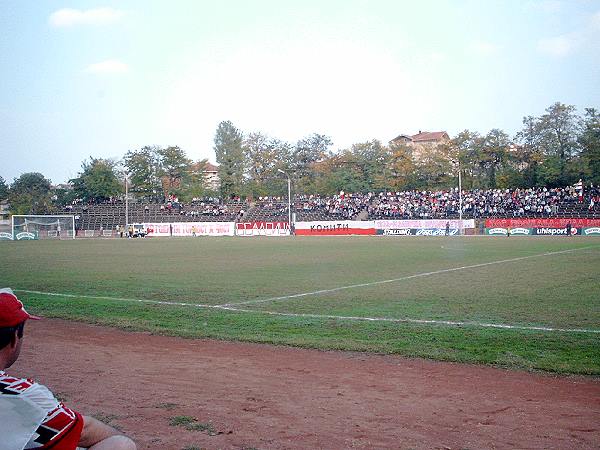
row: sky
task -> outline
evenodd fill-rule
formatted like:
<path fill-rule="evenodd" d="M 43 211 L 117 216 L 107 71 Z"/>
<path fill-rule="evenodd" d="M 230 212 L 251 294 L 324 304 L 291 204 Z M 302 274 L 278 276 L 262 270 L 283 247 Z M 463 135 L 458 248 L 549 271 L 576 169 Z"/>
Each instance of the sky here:
<path fill-rule="evenodd" d="M 56 184 L 75 177 L 88 157 L 120 159 L 127 152 L 148 145 L 179 145 L 193 161 L 207 158 L 214 163 L 213 136 L 220 121 L 229 120 L 244 133 L 260 132 L 292 143 L 315 132 L 332 137 L 335 150 L 377 138 L 385 143 L 400 134 L 414 134 L 420 131 L 447 131 L 451 137 L 465 129 L 483 133 L 498 127 L 513 136 L 520 128 L 524 115 L 540 116 L 554 101 L 574 105 L 580 113 L 587 107 L 600 108 L 600 0 L 435 0 L 209 0 L 122 0 L 118 1 L 3 0 L 0 4 L 0 173 L 9 184 L 24 172 L 40 172 Z"/>

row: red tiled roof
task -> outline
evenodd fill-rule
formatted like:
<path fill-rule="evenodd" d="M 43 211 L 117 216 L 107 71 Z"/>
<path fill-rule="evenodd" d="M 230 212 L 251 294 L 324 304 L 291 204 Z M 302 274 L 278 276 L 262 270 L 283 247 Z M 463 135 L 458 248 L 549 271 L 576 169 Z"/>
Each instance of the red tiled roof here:
<path fill-rule="evenodd" d="M 403 134 L 402 134 L 389 141 L 392 142 L 393 142 L 404 139 L 410 141 L 412 140 L 411 136 Z"/>
<path fill-rule="evenodd" d="M 436 132 L 419 132 L 418 134 L 411 136 L 413 142 L 435 141 L 439 141 L 446 138 L 449 138 L 445 131 L 440 131 Z"/>
<path fill-rule="evenodd" d="M 206 162 L 205 167 L 205 172 L 217 172 L 218 170 L 218 166 L 214 165 L 209 162 Z"/>

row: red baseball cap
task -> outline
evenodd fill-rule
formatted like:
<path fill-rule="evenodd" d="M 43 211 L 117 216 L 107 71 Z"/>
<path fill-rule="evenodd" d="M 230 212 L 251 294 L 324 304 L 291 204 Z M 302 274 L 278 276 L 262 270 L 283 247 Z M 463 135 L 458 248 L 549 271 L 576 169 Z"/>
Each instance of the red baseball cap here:
<path fill-rule="evenodd" d="M 38 320 L 39 318 L 28 313 L 24 308 L 22 303 L 14 294 L 10 288 L 0 289 L 0 328 L 15 326 L 28 319 Z"/>

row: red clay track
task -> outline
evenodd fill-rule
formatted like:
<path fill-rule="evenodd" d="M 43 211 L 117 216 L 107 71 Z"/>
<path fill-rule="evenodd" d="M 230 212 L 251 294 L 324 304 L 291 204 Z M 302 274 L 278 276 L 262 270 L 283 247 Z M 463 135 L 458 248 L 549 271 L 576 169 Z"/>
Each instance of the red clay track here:
<path fill-rule="evenodd" d="M 105 417 L 136 440 L 140 448 L 175 449 L 194 447 L 213 449 L 335 449 L 356 448 L 373 449 L 410 448 L 600 448 L 600 380 L 575 377 L 556 377 L 468 365 L 442 363 L 398 357 L 335 352 L 324 352 L 272 346 L 202 340 L 189 340 L 128 332 L 59 320 L 46 319 L 28 324 L 21 358 L 8 372 L 35 378 L 63 397 L 68 405 L 83 412 Z M 203 423 L 212 423 L 217 435 L 170 426 L 168 419 L 173 416 L 193 416 Z"/>

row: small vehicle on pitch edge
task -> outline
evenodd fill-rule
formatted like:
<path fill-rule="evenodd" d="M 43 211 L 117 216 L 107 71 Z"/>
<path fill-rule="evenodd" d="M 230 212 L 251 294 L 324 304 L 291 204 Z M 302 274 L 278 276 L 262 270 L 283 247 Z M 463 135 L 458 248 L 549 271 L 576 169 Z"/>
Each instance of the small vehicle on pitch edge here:
<path fill-rule="evenodd" d="M 133 232 L 132 237 L 135 238 L 144 238 L 148 235 L 148 231 L 144 226 L 144 225 L 140 223 L 136 223 L 134 224 L 133 225 Z"/>

